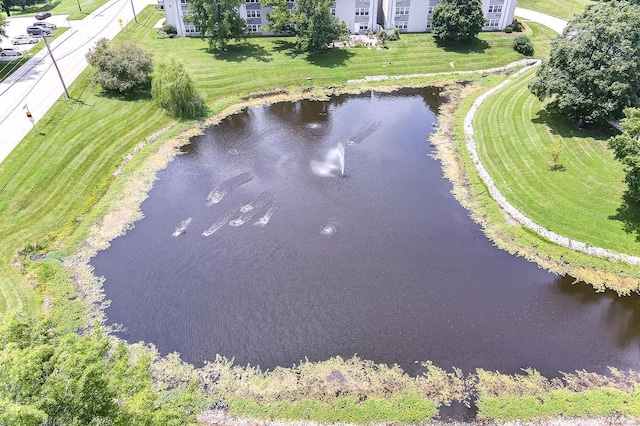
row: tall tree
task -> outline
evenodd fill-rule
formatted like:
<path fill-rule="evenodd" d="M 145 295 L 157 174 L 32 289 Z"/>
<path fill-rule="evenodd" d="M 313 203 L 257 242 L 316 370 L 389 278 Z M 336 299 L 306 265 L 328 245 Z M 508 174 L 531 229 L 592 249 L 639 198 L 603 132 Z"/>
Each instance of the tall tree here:
<path fill-rule="evenodd" d="M 300 49 L 314 51 L 324 48 L 334 41 L 346 38 L 349 32 L 344 21 L 332 15 L 330 11 L 332 0 L 296 0 L 292 8 L 288 9 L 287 0 L 263 0 L 263 5 L 273 7 L 273 12 L 267 16 L 271 24 L 266 29 L 281 33 L 289 33 L 297 35 L 297 44 Z"/>
<path fill-rule="evenodd" d="M 13 1 L 11 0 L 1 0 L 2 4 L 2 9 L 6 14 L 7 16 L 11 16 L 10 13 L 10 9 L 13 5 Z"/>
<path fill-rule="evenodd" d="M 2 37 L 6 37 L 6 32 L 7 18 L 4 13 L 1 13 L 0 11 L 0 38 Z"/>
<path fill-rule="evenodd" d="M 101 329 L 96 329 L 93 333 L 82 336 L 74 333 L 61 335 L 53 318 L 34 319 L 16 314 L 7 314 L 0 321 L 0 425 L 161 425 L 196 424 L 196 415 L 202 408 L 205 402 L 193 388 L 166 391 L 161 395 L 153 391 L 149 357 L 143 354 L 132 359 L 128 348 L 123 344 L 113 344 Z"/>
<path fill-rule="evenodd" d="M 628 108 L 624 110 L 625 117 L 620 122 L 623 133 L 613 137 L 608 140 L 608 145 L 614 152 L 615 158 L 625 166 L 625 180 L 628 185 L 628 194 L 636 201 L 640 202 L 640 109 L 636 108 Z"/>
<path fill-rule="evenodd" d="M 150 75 L 153 69 L 152 55 L 140 45 L 130 41 L 114 44 L 105 38 L 101 38 L 96 44 L 95 48 L 90 50 L 86 55 L 89 64 L 97 69 L 93 79 L 107 91 L 113 91 L 123 93 L 149 86 L 150 81 Z"/>
<path fill-rule="evenodd" d="M 531 83 L 529 87 L 532 93 L 541 100 L 551 97 L 551 102 L 546 106 L 548 110 L 585 121 L 600 122 L 620 118 L 625 107 L 640 106 L 640 6 L 626 1 L 612 1 L 596 4 L 586 8 L 584 13 L 574 18 L 568 25 L 561 36 L 552 42 L 550 57 L 537 71 L 538 79 Z"/>
<path fill-rule="evenodd" d="M 203 40 L 207 38 L 210 48 L 219 48 L 224 49 L 230 40 L 235 39 L 237 42 L 247 37 L 247 28 L 246 21 L 242 19 L 239 13 L 239 7 L 243 2 L 243 0 L 187 0 L 190 10 L 192 14 L 184 19 L 193 24 Z"/>
<path fill-rule="evenodd" d="M 485 24 L 485 18 L 482 11 L 482 0 L 443 0 L 435 7 L 432 17 L 432 34 L 439 40 L 443 42 L 452 42 L 467 41 L 475 38 L 482 29 Z"/>
<path fill-rule="evenodd" d="M 176 60 L 172 58 L 165 61 L 161 61 L 156 64 L 152 82 L 152 96 L 155 102 L 167 110 L 173 117 L 180 118 L 193 118 L 201 115 L 206 111 L 206 106 L 204 98 L 198 91 L 182 62 Z"/>

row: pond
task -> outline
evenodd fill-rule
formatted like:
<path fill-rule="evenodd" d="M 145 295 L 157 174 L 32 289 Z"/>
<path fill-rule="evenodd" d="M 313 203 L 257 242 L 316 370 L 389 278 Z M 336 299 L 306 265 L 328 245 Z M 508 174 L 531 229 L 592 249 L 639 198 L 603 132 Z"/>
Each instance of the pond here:
<path fill-rule="evenodd" d="M 458 367 L 467 372 L 482 368 L 511 374 L 530 366 L 549 376 L 578 369 L 606 373 L 606 367 L 640 368 L 640 298 L 595 293 L 590 287 L 548 273 L 535 265 L 496 248 L 450 193 L 452 186 L 444 177 L 429 142 L 442 98 L 437 88 L 333 97 L 330 101 L 300 101 L 249 108 L 227 118 L 192 140 L 160 175 L 142 209 L 146 217 L 92 260 L 96 274 L 105 276 L 105 293 L 112 302 L 106 313 L 110 321 L 126 326 L 125 340 L 153 342 L 162 353 L 180 351 L 184 360 L 199 365 L 219 354 L 265 368 L 290 366 L 306 357 L 313 361 L 352 354 L 379 362 L 400 364 L 411 375 L 421 371 L 416 361 L 430 360 L 442 368 Z"/>

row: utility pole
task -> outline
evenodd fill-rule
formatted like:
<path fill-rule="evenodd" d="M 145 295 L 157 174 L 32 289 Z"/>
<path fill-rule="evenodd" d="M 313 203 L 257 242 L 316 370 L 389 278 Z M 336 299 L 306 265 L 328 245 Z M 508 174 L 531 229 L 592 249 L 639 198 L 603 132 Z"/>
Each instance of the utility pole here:
<path fill-rule="evenodd" d="M 138 23 L 136 14 L 133 2 L 133 0 L 130 0 L 131 5 L 134 17 L 135 22 Z"/>
<path fill-rule="evenodd" d="M 59 76 L 61 82 L 64 88 L 67 98 L 71 98 L 68 91 L 66 84 L 65 84 L 61 73 L 55 60 L 55 59 L 52 54 L 49 44 L 48 44 L 46 36 L 43 36 L 44 41 L 50 56 L 51 56 L 54 65 Z"/>

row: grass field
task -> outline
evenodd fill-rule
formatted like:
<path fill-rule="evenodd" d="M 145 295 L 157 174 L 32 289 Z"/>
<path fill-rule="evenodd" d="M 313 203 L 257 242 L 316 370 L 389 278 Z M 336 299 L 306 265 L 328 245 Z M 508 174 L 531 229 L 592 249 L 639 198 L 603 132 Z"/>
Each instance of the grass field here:
<path fill-rule="evenodd" d="M 11 16 L 25 16 L 34 15 L 38 12 L 43 11 L 48 11 L 56 15 L 69 14 L 69 20 L 78 20 L 83 18 L 87 15 L 94 11 L 107 2 L 109 0 L 51 0 L 46 2 L 40 3 L 23 8 L 19 6 L 15 6 L 10 9 L 11 13 Z M 79 11 L 81 7 L 82 12 Z"/>
<path fill-rule="evenodd" d="M 575 13 L 582 13 L 586 5 L 588 5 L 597 3 L 597 0 L 565 0 L 561 1 L 547 0 L 518 0 L 517 5 L 519 7 L 540 11 L 559 18 L 567 20 L 571 19 Z"/>
<path fill-rule="evenodd" d="M 106 96 L 90 83 L 90 73 L 86 72 L 69 88 L 75 103 L 68 103 L 62 98 L 38 124 L 39 133 L 31 132 L 0 166 L 0 267 L 4 270 L 0 277 L 0 312 L 15 309 L 37 310 L 41 301 L 33 287 L 38 284 L 26 271 L 15 268 L 17 253 L 29 245 L 50 247 L 74 229 L 95 200 L 102 196 L 111 179 L 111 174 L 127 153 L 148 136 L 169 124 L 172 120 L 145 95 L 127 99 Z M 154 51 L 156 57 L 176 56 L 182 59 L 214 112 L 238 100 L 248 92 L 286 86 L 299 89 L 309 85 L 342 85 L 347 80 L 382 74 L 403 74 L 450 71 L 452 61 L 458 71 L 500 66 L 521 58 L 511 47 L 513 35 L 482 33 L 477 43 L 470 47 L 448 50 L 437 47 L 429 34 L 408 34 L 385 50 L 351 49 L 333 50 L 318 55 L 298 54 L 291 47 L 289 38 L 257 38 L 230 48 L 227 53 L 208 53 L 202 40 L 185 38 L 158 40 L 153 25 L 164 15 L 150 7 L 139 15 L 139 24 L 131 23 L 117 39 L 136 39 Z M 548 50 L 547 34 L 533 26 L 529 31 L 540 51 Z"/>
<path fill-rule="evenodd" d="M 511 203 L 537 223 L 557 233 L 590 244 L 634 255 L 640 254 L 640 206 L 626 203 L 623 197 L 626 188 L 621 165 L 614 160 L 606 145 L 606 140 L 611 134 L 604 131 L 581 130 L 573 123 L 549 116 L 542 108 L 541 103 L 528 92 L 527 84 L 535 77 L 534 71 L 488 98 L 478 111 L 474 121 L 479 155 L 501 191 Z M 558 145 L 563 148 L 558 162 L 563 166 L 554 171 L 550 170 L 551 163 L 550 148 Z"/>

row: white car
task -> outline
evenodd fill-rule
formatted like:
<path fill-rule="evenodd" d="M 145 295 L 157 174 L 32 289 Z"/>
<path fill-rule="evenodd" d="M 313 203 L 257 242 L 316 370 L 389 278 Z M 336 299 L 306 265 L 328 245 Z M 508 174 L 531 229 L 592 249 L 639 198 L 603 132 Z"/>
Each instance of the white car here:
<path fill-rule="evenodd" d="M 39 39 L 28 35 L 19 35 L 10 40 L 13 45 L 30 44 L 34 44 L 38 43 Z"/>
<path fill-rule="evenodd" d="M 2 50 L 0 52 L 0 56 L 21 56 L 22 54 L 22 52 L 16 49 L 12 48 L 2 48 Z"/>

